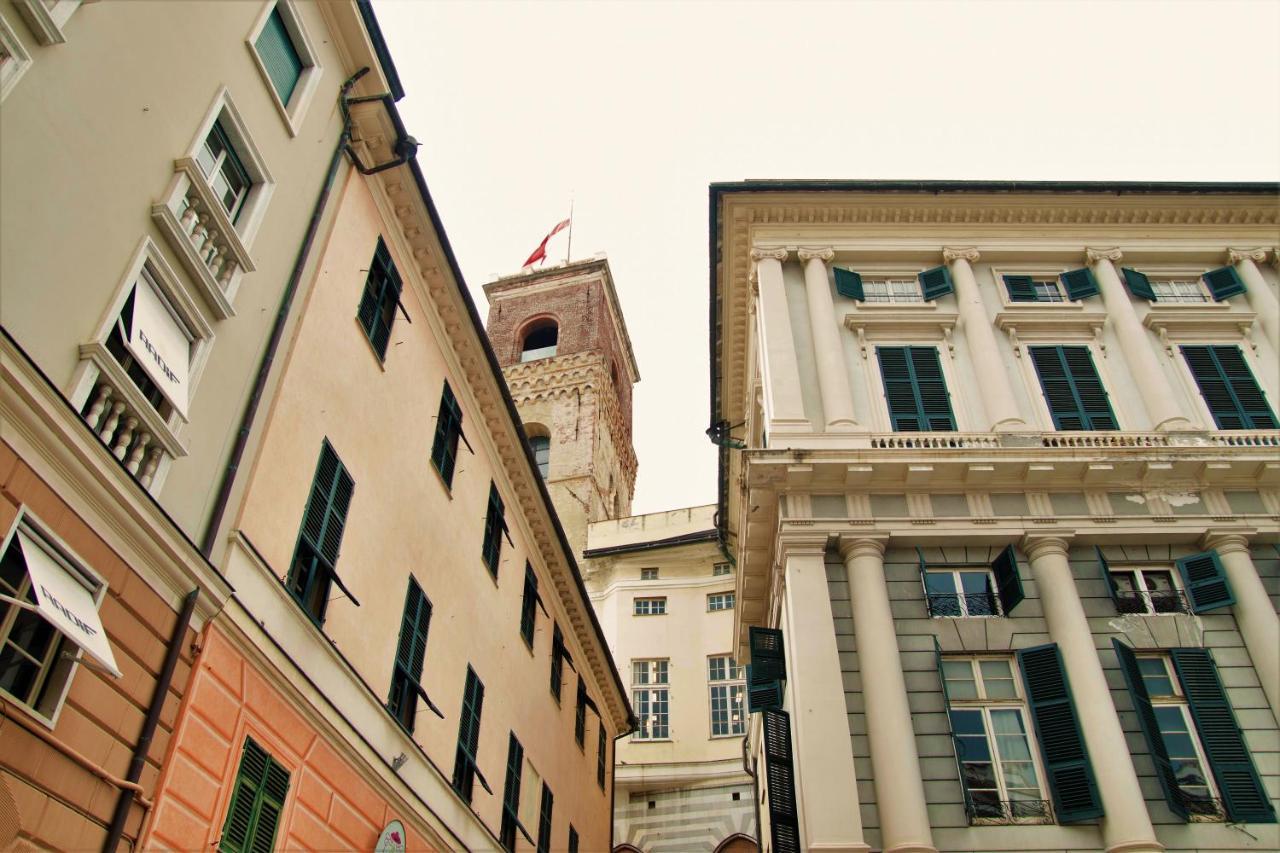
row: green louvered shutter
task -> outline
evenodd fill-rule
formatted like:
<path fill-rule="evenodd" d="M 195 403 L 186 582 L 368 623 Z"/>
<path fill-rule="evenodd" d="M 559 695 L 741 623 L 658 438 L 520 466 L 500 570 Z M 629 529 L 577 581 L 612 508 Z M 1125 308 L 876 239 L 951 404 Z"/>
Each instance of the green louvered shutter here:
<path fill-rule="evenodd" d="M 1112 643 L 1145 740 L 1156 771 L 1166 802 L 1172 811 L 1185 821 L 1190 818 L 1183 801 L 1183 796 L 1174 772 L 1136 656 L 1131 648 L 1113 637 Z"/>
<path fill-rule="evenodd" d="M 517 829 L 519 822 L 519 808 L 524 750 L 514 732 L 510 732 L 508 758 L 504 783 L 503 810 L 500 828 L 500 842 L 505 850 L 511 853 L 515 851 Z"/>
<path fill-rule="evenodd" d="M 544 781 L 542 785 L 539 820 L 539 828 L 536 849 L 538 853 L 550 853 L 554 798 L 548 785 Z"/>
<path fill-rule="evenodd" d="M 444 385 L 438 414 L 432 452 L 432 462 L 447 485 L 451 487 L 455 466 L 462 421 L 462 410 L 447 381 Z"/>
<path fill-rule="evenodd" d="M 232 799 L 224 825 L 219 850 L 228 853 L 270 853 L 273 849 L 280 816 L 287 796 L 290 774 L 276 762 L 251 738 L 246 738 Z"/>
<path fill-rule="evenodd" d="M 787 676 L 783 635 L 781 630 L 752 626 L 749 630 L 749 644 L 754 675 L 757 681 L 785 680 Z"/>
<path fill-rule="evenodd" d="M 1202 648 L 1176 648 L 1170 652 L 1178 678 L 1188 702 L 1200 739 L 1219 789 L 1227 815 L 1233 822 L 1276 823 L 1276 814 L 1255 767 L 1230 703 L 1225 693 L 1210 651 Z"/>
<path fill-rule="evenodd" d="M 859 301 L 863 301 L 865 297 L 861 275 L 856 272 L 837 267 L 834 268 L 836 289 L 838 294 L 847 298 Z"/>
<path fill-rule="evenodd" d="M 886 402 L 889 409 L 892 426 L 895 431 L 954 431 L 956 427 L 949 400 L 949 396 L 936 347 L 877 347 L 877 357 L 880 365 Z"/>
<path fill-rule="evenodd" d="M 384 360 L 402 289 L 401 279 L 383 239 L 379 237 L 358 308 L 357 316 L 379 358 Z"/>
<path fill-rule="evenodd" d="M 1234 604 L 1235 600 L 1219 556 L 1215 549 L 1177 559 L 1175 564 L 1182 578 L 1184 587 L 1191 603 L 1192 612 L 1198 614 L 1209 612 Z"/>
<path fill-rule="evenodd" d="M 391 694 L 388 701 L 388 709 L 411 733 L 414 728 L 418 695 L 415 685 L 420 684 L 425 656 L 425 649 L 432 607 L 415 579 L 410 577 L 402 618 L 394 665 L 396 676 L 392 680 Z"/>
<path fill-rule="evenodd" d="M 953 292 L 954 288 L 948 267 L 944 265 L 918 273 L 918 279 L 924 301 L 932 301 L 942 296 Z"/>
<path fill-rule="evenodd" d="M 1224 430 L 1251 429 L 1275 429 L 1278 423 L 1240 349 L 1235 346 L 1216 345 L 1212 346 L 1181 346 L 1181 351 L 1218 428 Z"/>
<path fill-rule="evenodd" d="M 484 687 L 472 668 L 468 665 L 460 716 L 458 741 L 452 785 L 468 804 L 471 800 L 478 756 L 478 743 L 484 695 Z"/>
<path fill-rule="evenodd" d="M 482 558 L 492 575 L 497 577 L 504 523 L 504 505 L 495 484 L 491 480 L 491 485 L 486 514 L 482 554 Z"/>
<path fill-rule="evenodd" d="M 1095 546 L 1095 550 L 1100 571 L 1110 597 L 1117 608 L 1118 612 L 1128 612 L 1123 610 L 1119 596 L 1119 591 L 1114 578 L 1111 575 L 1108 562 L 1100 547 Z"/>
<path fill-rule="evenodd" d="M 1128 268 L 1122 268 L 1122 272 L 1126 284 L 1131 293 L 1138 298 L 1155 301 L 1157 298 L 1146 275 L 1136 270 Z"/>
<path fill-rule="evenodd" d="M 746 667 L 746 690 L 749 713 L 757 713 L 765 710 L 781 708 L 784 702 L 784 681 L 780 679 L 771 679 L 757 680 L 757 676 L 753 672 L 753 666 L 749 663 Z"/>
<path fill-rule="evenodd" d="M 772 848 L 775 853 L 799 853 L 800 847 L 795 789 L 793 758 L 789 716 L 784 710 L 768 710 L 763 712 L 763 741 L 765 760 Z"/>
<path fill-rule="evenodd" d="M 1023 275 L 1006 275 L 1002 276 L 1009 298 L 1010 302 L 1039 302 L 1034 286 L 1032 277 Z"/>
<path fill-rule="evenodd" d="M 1069 823 L 1103 817 L 1103 809 L 1060 652 L 1055 643 L 1017 651 L 1017 655 L 1044 762 L 1050 790 L 1059 822 Z"/>
<path fill-rule="evenodd" d="M 1087 267 L 1082 268 L 1062 273 L 1060 279 L 1066 289 L 1069 300 L 1077 301 L 1100 293 L 1093 271 Z"/>
<path fill-rule="evenodd" d="M 996 581 L 997 592 L 1003 611 L 1003 615 L 1008 616 L 1013 608 L 1025 598 L 1020 575 L 1018 562 L 1012 545 L 1007 545 L 990 564 Z"/>
<path fill-rule="evenodd" d="M 935 661 L 944 701 L 944 709 L 947 719 L 948 733 L 951 738 L 956 762 L 957 776 L 962 792 L 966 815 L 971 817 L 974 813 L 972 799 L 968 786 L 965 782 L 965 776 L 962 758 L 963 748 L 955 734 L 951 721 L 951 706 L 944 669 L 942 651 L 936 636 L 932 637 L 935 650 Z"/>
<path fill-rule="evenodd" d="M 1109 403 L 1109 398 L 1098 374 L 1088 347 L 1082 346 L 1036 346 L 1029 348 L 1056 429 L 1071 431 L 1094 430 L 1117 430 L 1118 424 Z"/>
<path fill-rule="evenodd" d="M 330 564 L 335 566 L 338 558 L 347 515 L 354 490 L 354 481 L 327 440 L 323 444 L 303 522 L 303 536 Z"/>
<path fill-rule="evenodd" d="M 1230 265 L 1204 273 L 1202 278 L 1208 287 L 1214 300 L 1220 302 L 1232 296 L 1245 293 L 1246 287 L 1235 267 Z"/>
<path fill-rule="evenodd" d="M 304 65 L 278 7 L 272 10 L 255 44 L 256 51 L 264 66 L 275 90 L 283 104 L 287 106 L 300 78 Z"/>
<path fill-rule="evenodd" d="M 538 581 L 530 563 L 526 562 L 521 612 L 520 631 L 521 636 L 528 645 L 532 646 L 536 621 L 536 608 L 539 600 Z"/>

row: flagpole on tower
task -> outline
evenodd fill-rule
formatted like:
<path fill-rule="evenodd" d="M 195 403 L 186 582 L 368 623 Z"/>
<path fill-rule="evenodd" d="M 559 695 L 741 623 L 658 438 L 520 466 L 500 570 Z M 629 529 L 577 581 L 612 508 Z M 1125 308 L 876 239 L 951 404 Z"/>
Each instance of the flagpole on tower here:
<path fill-rule="evenodd" d="M 571 203 L 569 215 L 568 238 L 567 242 L 565 263 L 567 264 L 570 260 L 572 240 L 573 222 L 573 199 L 571 195 Z"/>

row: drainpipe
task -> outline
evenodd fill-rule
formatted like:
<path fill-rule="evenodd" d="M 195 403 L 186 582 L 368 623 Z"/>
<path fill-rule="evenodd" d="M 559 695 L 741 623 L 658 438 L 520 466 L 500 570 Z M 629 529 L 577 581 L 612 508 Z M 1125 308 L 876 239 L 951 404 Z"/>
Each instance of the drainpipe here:
<path fill-rule="evenodd" d="M 189 626 L 198 596 L 198 589 L 193 589 L 186 597 L 170 640 L 152 699 L 125 778 L 128 783 L 137 784 L 143 770 L 171 683 L 186 632 Z M 123 832 L 128 815 L 137 793 L 131 787 L 121 791 L 103 847 L 103 853 L 115 853 Z"/>
<path fill-rule="evenodd" d="M 211 559 L 215 541 L 225 513 L 237 472 L 246 449 L 250 432 L 264 393 L 266 385 L 302 275 L 316 236 L 344 154 L 347 150 L 351 129 L 345 106 L 346 98 L 350 90 L 370 69 L 363 67 L 343 83 L 339 99 L 343 106 L 344 125 L 331 159 L 326 177 L 317 200 L 305 235 L 283 295 L 251 393 L 250 398 L 243 415 L 230 458 L 222 475 L 214 505 L 201 545 L 201 551 L 206 559 Z"/>

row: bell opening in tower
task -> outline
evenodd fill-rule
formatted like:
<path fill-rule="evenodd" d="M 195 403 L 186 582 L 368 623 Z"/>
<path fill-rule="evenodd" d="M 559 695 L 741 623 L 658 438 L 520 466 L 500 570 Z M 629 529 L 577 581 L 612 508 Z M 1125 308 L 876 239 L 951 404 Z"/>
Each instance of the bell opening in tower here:
<path fill-rule="evenodd" d="M 521 357 L 521 362 L 528 362 L 550 357 L 556 355 L 558 340 L 558 326 L 553 320 L 544 320 L 535 324 L 526 332 L 523 343 Z"/>

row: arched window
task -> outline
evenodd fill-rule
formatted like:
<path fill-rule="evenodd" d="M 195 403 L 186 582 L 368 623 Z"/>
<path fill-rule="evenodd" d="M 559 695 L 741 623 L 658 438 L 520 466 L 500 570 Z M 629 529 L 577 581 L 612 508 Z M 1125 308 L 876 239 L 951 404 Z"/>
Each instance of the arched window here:
<path fill-rule="evenodd" d="M 547 478 L 549 470 L 550 452 L 550 439 L 546 436 L 536 435 L 529 438 L 529 443 L 535 459 L 539 472 L 544 480 Z"/>
<path fill-rule="evenodd" d="M 536 323 L 526 331 L 522 345 L 521 362 L 527 362 L 554 356 L 557 350 L 558 336 L 558 325 L 552 320 L 544 320 Z"/>

